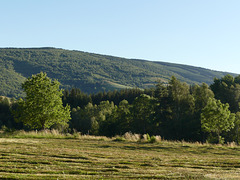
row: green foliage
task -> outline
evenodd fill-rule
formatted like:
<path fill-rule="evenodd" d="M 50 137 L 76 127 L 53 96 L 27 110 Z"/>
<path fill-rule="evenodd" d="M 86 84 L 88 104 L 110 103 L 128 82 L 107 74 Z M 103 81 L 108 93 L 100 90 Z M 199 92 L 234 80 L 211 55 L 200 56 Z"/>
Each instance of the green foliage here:
<path fill-rule="evenodd" d="M 92 102 L 91 97 L 92 96 L 87 95 L 87 94 L 82 92 L 80 89 L 74 88 L 69 91 L 70 90 L 65 90 L 63 94 L 63 101 L 64 105 L 69 104 L 71 105 L 71 108 L 78 108 L 76 107 L 84 108 L 90 101 L 90 103 Z"/>
<path fill-rule="evenodd" d="M 145 134 L 148 132 L 154 133 L 152 132 L 154 125 L 155 127 L 154 120 L 155 107 L 156 103 L 155 98 L 148 96 L 150 95 L 142 94 L 134 100 L 133 105 L 130 110 L 131 115 L 131 119 L 130 126 L 132 127 L 132 131 L 136 133 Z"/>
<path fill-rule="evenodd" d="M 214 83 L 210 86 L 215 95 L 215 98 L 221 100 L 222 103 L 228 103 L 230 107 L 228 108 L 232 111 L 231 112 L 235 113 L 239 111 L 240 93 L 240 86 L 239 82 L 240 76 L 234 77 L 228 74 L 220 79 L 216 78 L 214 79 Z"/>
<path fill-rule="evenodd" d="M 192 133 L 190 135 L 191 137 L 195 137 L 197 141 L 202 140 L 205 134 L 201 129 L 201 116 L 202 110 L 207 104 L 209 98 L 213 98 L 214 97 L 214 93 L 211 91 L 206 83 L 202 83 L 201 85 L 196 85 L 192 87 L 192 93 L 195 103 L 194 115 L 193 116 L 189 125 L 190 128 Z"/>
<path fill-rule="evenodd" d="M 72 118 L 69 123 L 71 129 L 74 129 L 84 134 L 90 133 L 89 132 L 91 128 L 91 110 L 88 108 L 83 109 L 79 107 L 77 108 L 73 108 L 71 112 L 71 116 Z"/>
<path fill-rule="evenodd" d="M 127 140 L 123 137 L 118 136 L 113 140 L 116 141 L 125 141 Z"/>
<path fill-rule="evenodd" d="M 238 145 L 240 141 L 240 135 L 239 137 L 240 131 L 240 112 L 237 112 L 236 115 L 234 125 L 236 126 L 234 127 L 235 133 L 235 140 Z"/>
<path fill-rule="evenodd" d="M 150 89 L 143 91 L 135 91 L 137 96 L 133 102 L 132 99 L 135 96 L 132 90 L 130 91 L 117 91 L 105 93 L 99 93 L 96 95 L 91 95 L 91 98 L 87 98 L 92 102 L 82 108 L 74 108 L 72 112 L 72 119 L 70 123 L 70 127 L 85 134 L 105 135 L 111 137 L 118 135 L 122 135 L 127 132 L 131 132 L 135 134 L 144 134 L 148 132 L 152 135 L 160 135 L 166 139 L 180 140 L 184 139 L 194 141 L 205 141 L 206 137 L 201 128 L 201 114 L 203 109 L 207 104 L 209 98 L 213 98 L 214 94 L 209 88 L 207 84 L 190 86 L 181 82 L 174 77 L 171 78 L 168 86 L 160 82 L 157 84 L 155 89 Z M 125 96 L 127 100 L 123 100 L 117 105 L 108 101 L 99 101 L 105 99 L 113 99 L 116 103 Z M 231 137 L 227 134 L 221 134 L 225 137 Z M 128 99 L 133 103 L 129 104 Z M 76 104 L 79 101 L 72 101 Z M 94 104 L 94 102 L 99 102 L 99 104 Z M 143 93 L 145 92 L 149 93 L 149 95 Z M 86 95 L 80 95 L 83 97 Z M 81 102 L 82 98 L 79 99 Z"/>
<path fill-rule="evenodd" d="M 191 125 L 194 118 L 193 116 L 194 114 L 195 103 L 193 95 L 190 92 L 190 88 L 188 84 L 180 82 L 180 81 L 175 78 L 177 77 L 172 77 L 167 88 L 167 89 L 162 88 L 163 93 L 162 97 L 158 97 L 159 104 L 157 111 L 157 115 L 161 130 L 160 132 L 163 131 L 163 136 L 166 137 L 173 139 L 186 139 L 190 138 L 191 133 L 192 129 Z"/>
<path fill-rule="evenodd" d="M 149 142 L 151 139 L 150 135 L 147 133 L 146 136 L 146 140 Z"/>
<path fill-rule="evenodd" d="M 60 83 L 56 80 L 52 81 L 46 74 L 42 72 L 36 75 L 32 75 L 32 77 L 27 79 L 22 85 L 23 90 L 26 94 L 26 100 L 20 99 L 18 102 L 19 105 L 17 109 L 14 113 L 16 121 L 25 123 L 23 124 L 33 129 L 42 129 L 49 128 L 54 125 L 58 124 L 62 126 L 66 126 L 70 118 L 70 106 L 63 107 L 62 101 L 61 96 L 62 98 L 62 90 L 59 90 Z"/>
<path fill-rule="evenodd" d="M 158 137 L 171 140 L 204 141 L 219 143 L 225 142 L 239 142 L 239 112 L 236 113 L 235 121 L 233 123 L 234 115 L 225 106 L 225 104 L 218 104 L 213 92 L 206 83 L 199 85 L 189 85 L 182 82 L 173 76 L 167 84 L 161 81 L 153 88 L 143 90 L 138 88 L 109 91 L 100 92 L 96 94 L 87 94 L 77 88 L 64 91 L 62 99 L 63 103 L 61 101 L 62 91 L 58 90 L 60 82 L 54 81 L 47 77 L 43 77 L 47 74 L 41 73 L 27 80 L 23 85 L 26 95 L 26 99 L 20 99 L 16 102 L 7 98 L 0 98 L 0 126 L 4 125 L 8 130 L 23 128 L 21 124 L 15 124 L 10 113 L 12 109 L 15 113 L 15 117 L 25 124 L 32 128 L 51 128 L 58 129 L 63 132 L 71 131 L 77 135 L 76 131 L 85 134 L 102 135 L 110 137 L 116 137 L 116 135 L 125 135 L 129 132 L 141 140 L 142 135 L 148 133 L 152 135 L 148 137 L 148 141 L 144 136 L 146 142 L 155 141 L 154 136 L 159 141 Z M 236 110 L 240 109 L 235 105 L 240 103 L 238 90 L 240 86 L 238 83 L 240 78 L 228 75 L 220 80 L 216 80 L 211 87 L 215 92 L 219 86 L 219 95 L 227 93 L 225 100 L 232 98 L 231 105 Z M 59 118 L 49 114 L 51 108 L 61 106 L 69 104 L 72 109 L 70 121 L 59 122 Z M 219 124 L 226 122 L 220 118 L 227 118 L 230 124 L 228 129 L 221 128 L 229 125 Z M 212 122 L 208 121 L 203 126 L 204 118 L 201 119 L 201 114 L 208 118 L 213 118 Z M 203 127 L 207 124 L 214 124 L 214 123 L 221 126 L 216 130 L 215 126 Z M 208 105 L 210 99 L 216 100 L 216 109 L 213 104 Z M 50 103 L 55 99 L 57 104 Z M 212 113 L 207 113 L 207 106 L 209 107 L 208 111 Z M 54 113 L 60 116 L 62 113 Z M 58 91 L 54 94 L 54 89 Z M 66 129 L 69 125 L 70 129 Z M 210 135 L 207 139 L 206 135 Z M 205 114 L 210 114 L 209 117 Z M 36 78 L 38 75 L 40 79 Z"/>
<path fill-rule="evenodd" d="M 183 65 L 160 62 L 154 62 L 139 60 L 127 59 L 78 51 L 73 51 L 51 48 L 28 48 L 24 49 L 8 48 L 0 48 L 0 95 L 3 95 L 11 97 L 24 96 L 24 94 L 21 90 L 20 85 L 27 78 L 42 71 L 47 73 L 51 78 L 58 79 L 61 83 L 63 88 L 67 89 L 74 88 L 79 88 L 86 93 L 96 93 L 100 91 L 106 91 L 118 89 L 131 88 L 135 87 L 144 88 L 153 87 L 157 79 L 161 79 L 166 84 L 172 75 L 180 80 L 191 84 L 204 82 L 210 84 L 214 77 L 221 78 L 228 73 L 213 71 L 206 69 Z"/>
<path fill-rule="evenodd" d="M 148 141 L 151 143 L 156 143 L 157 141 L 156 137 L 155 136 L 151 136 L 150 140 Z"/>
<path fill-rule="evenodd" d="M 10 131 L 15 129 L 19 129 L 23 128 L 21 123 L 17 123 L 15 122 L 12 114 L 11 113 L 12 110 L 16 108 L 16 104 L 14 99 L 11 99 L 6 97 L 0 96 L 0 127 L 5 127 Z"/>
<path fill-rule="evenodd" d="M 79 108 L 74 108 L 72 112 L 72 119 L 70 123 L 70 127 L 75 129 L 85 134 L 89 133 L 94 135 L 103 134 L 107 134 L 109 135 L 107 131 L 105 133 L 106 127 L 108 122 L 109 124 L 109 120 L 107 120 L 112 113 L 116 107 L 115 107 L 113 102 L 106 101 L 102 101 L 99 105 L 93 105 L 92 103 L 88 103 L 83 109 Z M 99 133 L 99 129 L 101 130 Z"/>
<path fill-rule="evenodd" d="M 210 134 L 207 138 L 206 142 L 208 143 L 215 144 L 224 144 L 225 140 L 224 141 L 224 137 L 221 136 L 217 137 L 216 135 Z"/>
<path fill-rule="evenodd" d="M 195 100 L 195 105 L 196 111 L 200 111 L 206 106 L 209 99 L 209 98 L 213 98 L 214 97 L 214 93 L 209 88 L 207 84 L 203 82 L 201 86 L 197 85 L 196 84 L 193 88 L 193 96 Z"/>
<path fill-rule="evenodd" d="M 235 114 L 231 113 L 229 109 L 228 110 L 229 106 L 228 104 L 222 104 L 220 100 L 217 100 L 213 98 L 209 98 L 207 105 L 203 108 L 201 116 L 201 121 L 203 130 L 207 132 L 212 132 L 217 134 L 219 140 L 219 144 L 222 140 L 220 134 L 224 131 L 230 131 L 233 127 L 234 129 Z"/>

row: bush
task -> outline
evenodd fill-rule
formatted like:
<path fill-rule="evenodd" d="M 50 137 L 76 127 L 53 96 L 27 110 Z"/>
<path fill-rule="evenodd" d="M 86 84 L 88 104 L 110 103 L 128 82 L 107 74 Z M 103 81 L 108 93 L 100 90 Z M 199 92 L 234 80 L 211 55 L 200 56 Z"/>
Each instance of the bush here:
<path fill-rule="evenodd" d="M 122 137 L 118 136 L 112 141 L 126 141 L 126 139 Z"/>
<path fill-rule="evenodd" d="M 224 144 L 224 138 L 220 136 L 218 140 L 218 137 L 217 136 L 213 136 L 212 133 L 207 139 L 207 143 L 216 144 Z"/>
<path fill-rule="evenodd" d="M 150 140 L 151 139 L 149 134 L 147 133 L 148 134 L 144 134 L 143 137 L 143 141 L 145 142 L 149 142 Z"/>
<path fill-rule="evenodd" d="M 161 136 L 156 135 L 158 136 L 151 136 L 148 134 L 144 134 L 143 137 L 143 141 L 145 142 L 154 143 L 162 141 L 161 140 Z"/>
<path fill-rule="evenodd" d="M 151 136 L 150 140 L 147 142 L 152 143 L 158 142 L 157 141 L 157 140 L 155 136 Z"/>

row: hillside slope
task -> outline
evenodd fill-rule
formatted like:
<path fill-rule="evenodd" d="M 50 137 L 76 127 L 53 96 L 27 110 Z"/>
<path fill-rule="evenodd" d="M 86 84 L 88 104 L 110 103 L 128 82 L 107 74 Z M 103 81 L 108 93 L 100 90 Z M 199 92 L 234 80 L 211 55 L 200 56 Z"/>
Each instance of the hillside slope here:
<path fill-rule="evenodd" d="M 155 83 L 157 79 L 167 82 L 173 75 L 182 81 L 192 84 L 205 82 L 209 84 L 213 82 L 213 77 L 221 77 L 229 73 L 226 72 L 221 72 L 197 67 L 163 62 L 155 62 L 143 60 L 129 59 L 83 52 L 52 48 L 0 48 L 0 95 L 8 96 L 11 97 L 22 96 L 21 85 L 25 78 L 42 71 L 47 73 L 49 77 L 57 79 L 61 82 L 63 88 L 69 88 L 76 87 L 87 93 L 93 93 L 105 90 L 111 90 L 115 89 L 137 87 L 142 88 L 146 88 L 151 86 Z"/>

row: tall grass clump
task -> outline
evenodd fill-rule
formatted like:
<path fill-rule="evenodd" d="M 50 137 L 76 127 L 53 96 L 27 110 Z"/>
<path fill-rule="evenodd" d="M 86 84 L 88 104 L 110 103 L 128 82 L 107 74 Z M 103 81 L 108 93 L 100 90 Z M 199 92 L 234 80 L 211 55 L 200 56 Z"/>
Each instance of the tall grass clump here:
<path fill-rule="evenodd" d="M 136 142 L 141 140 L 141 135 L 139 134 L 134 134 L 130 132 L 126 132 L 123 136 L 126 140 Z"/>
<path fill-rule="evenodd" d="M 63 133 L 56 129 L 50 129 L 52 130 L 47 129 L 39 131 L 37 130 L 28 131 L 20 130 L 11 131 L 3 129 L 0 130 L 0 137 L 5 138 L 27 138 L 46 139 L 76 139 L 91 140 L 95 140 L 106 141 L 111 139 L 104 136 L 85 135 L 82 135 L 81 132 L 74 130 L 72 134 L 68 133 Z"/>
<path fill-rule="evenodd" d="M 114 141 L 123 141 L 138 142 L 145 142 L 154 143 L 161 142 L 161 136 L 151 136 L 148 134 L 140 135 L 142 134 L 134 134 L 130 132 L 126 132 L 123 136 L 116 136 L 114 139 Z"/>
<path fill-rule="evenodd" d="M 115 141 L 126 141 L 126 139 L 122 136 L 117 136 L 112 140 Z"/>
<path fill-rule="evenodd" d="M 57 139 L 62 139 L 69 138 L 72 136 L 69 134 L 63 134 L 58 131 L 59 130 L 54 129 L 50 130 L 46 129 L 47 130 L 36 131 L 38 130 L 33 131 L 29 131 L 27 132 L 23 130 L 17 131 L 15 131 L 12 135 L 13 137 L 18 138 L 43 138 L 52 139 L 50 138 Z"/>
<path fill-rule="evenodd" d="M 58 130 L 54 129 L 50 130 L 46 129 L 46 130 L 37 131 L 39 130 L 28 131 L 20 130 L 9 132 L 3 132 L 1 133 L 1 137 L 14 138 L 35 138 L 44 139 L 42 138 L 51 139 L 62 139 L 75 138 L 74 136 L 68 133 L 64 134 L 65 133 L 60 133 Z"/>
<path fill-rule="evenodd" d="M 234 148 L 238 146 L 235 142 L 228 142 L 227 145 L 229 147 Z"/>
<path fill-rule="evenodd" d="M 143 137 L 142 141 L 145 142 L 154 143 L 161 142 L 161 136 L 157 135 L 155 136 L 151 136 L 147 133 L 148 134 L 144 134 Z"/>

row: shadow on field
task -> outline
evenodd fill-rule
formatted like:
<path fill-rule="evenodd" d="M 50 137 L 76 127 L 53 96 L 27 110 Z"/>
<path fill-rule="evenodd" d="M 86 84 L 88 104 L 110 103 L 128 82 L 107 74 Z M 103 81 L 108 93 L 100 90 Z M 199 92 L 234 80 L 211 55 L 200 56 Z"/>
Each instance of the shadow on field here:
<path fill-rule="evenodd" d="M 124 147 L 119 147 L 126 150 L 149 150 L 147 151 L 156 150 L 173 150 L 177 148 L 169 147 L 154 146 L 122 146 Z"/>

